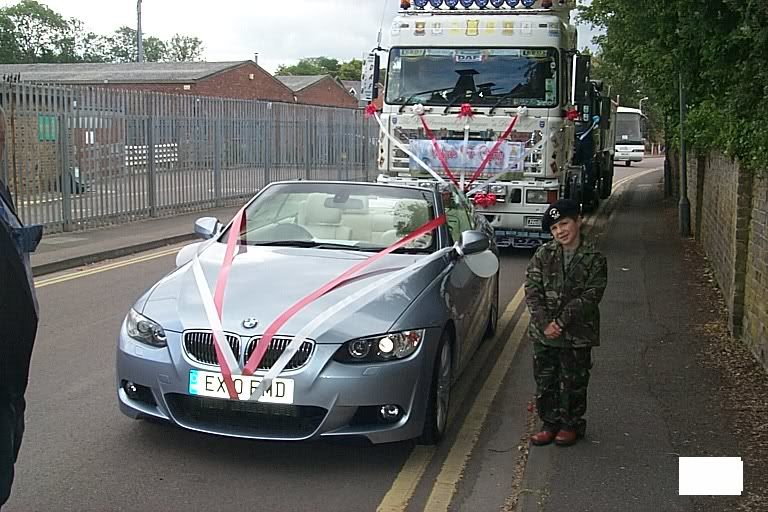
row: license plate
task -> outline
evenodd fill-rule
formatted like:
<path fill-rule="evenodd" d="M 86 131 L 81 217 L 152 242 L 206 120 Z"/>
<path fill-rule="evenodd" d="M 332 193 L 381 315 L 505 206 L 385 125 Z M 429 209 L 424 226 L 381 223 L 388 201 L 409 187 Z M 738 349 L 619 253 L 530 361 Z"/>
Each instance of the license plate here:
<path fill-rule="evenodd" d="M 537 217 L 533 218 L 530 217 L 526 218 L 526 226 L 528 227 L 539 228 L 539 230 L 542 226 L 542 219 Z"/>
<path fill-rule="evenodd" d="M 219 373 L 196 370 L 190 370 L 189 379 L 189 395 L 229 399 L 230 398 L 225 385 L 223 375 Z M 294 381 L 290 379 L 274 379 L 270 389 L 261 395 L 258 402 L 266 403 L 293 404 L 294 396 Z M 257 387 L 262 378 L 257 376 L 233 376 L 235 389 L 241 400 L 248 400 L 253 392 L 262 392 Z"/>

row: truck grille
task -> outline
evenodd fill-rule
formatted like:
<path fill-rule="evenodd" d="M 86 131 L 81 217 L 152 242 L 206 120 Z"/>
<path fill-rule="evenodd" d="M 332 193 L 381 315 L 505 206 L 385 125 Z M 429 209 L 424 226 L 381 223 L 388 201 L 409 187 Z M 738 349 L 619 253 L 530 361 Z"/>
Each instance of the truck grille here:
<path fill-rule="evenodd" d="M 184 348 L 189 357 L 196 362 L 213 366 L 218 366 L 218 359 L 214 348 L 213 335 L 211 331 L 190 331 L 184 333 Z M 269 370 L 283 353 L 292 340 L 288 338 L 273 338 L 259 366 L 259 370 Z M 308 362 L 315 344 L 309 341 L 305 341 L 286 366 L 285 370 L 294 370 L 302 367 Z M 230 334 L 226 334 L 227 340 L 238 360 L 242 354 L 240 337 Z M 252 354 L 260 338 L 252 338 L 246 342 L 244 358 L 246 361 Z"/>

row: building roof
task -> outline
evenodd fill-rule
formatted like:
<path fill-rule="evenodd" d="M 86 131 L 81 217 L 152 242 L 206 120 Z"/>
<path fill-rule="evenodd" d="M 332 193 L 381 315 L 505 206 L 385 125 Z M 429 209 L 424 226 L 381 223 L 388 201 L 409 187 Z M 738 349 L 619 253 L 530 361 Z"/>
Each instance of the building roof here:
<path fill-rule="evenodd" d="M 122 63 L 86 63 L 64 64 L 0 64 L 0 75 L 19 75 L 20 81 L 63 83 L 148 83 L 193 82 L 247 63 L 258 65 L 252 61 L 232 61 L 230 62 L 168 62 Z"/>
<path fill-rule="evenodd" d="M 276 76 L 274 77 L 294 92 L 298 92 L 316 83 L 331 75 L 288 75 L 284 76 Z"/>
<path fill-rule="evenodd" d="M 342 83 L 345 88 L 349 91 L 354 90 L 358 95 L 361 90 L 361 81 L 346 80 L 342 80 Z"/>

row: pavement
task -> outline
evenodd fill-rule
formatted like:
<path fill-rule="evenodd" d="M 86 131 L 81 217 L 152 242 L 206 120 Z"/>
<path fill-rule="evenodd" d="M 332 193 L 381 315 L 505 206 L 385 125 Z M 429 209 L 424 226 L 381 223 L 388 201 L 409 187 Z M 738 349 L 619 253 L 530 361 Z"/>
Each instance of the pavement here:
<path fill-rule="evenodd" d="M 702 301 L 695 283 L 702 271 L 703 259 L 693 265 L 687 255 L 696 248 L 692 241 L 679 237 L 676 204 L 663 198 L 662 175 L 658 172 L 639 177 L 618 200 L 605 231 L 598 234 L 598 246 L 609 261 L 609 285 L 601 305 L 602 319 L 602 346 L 594 349 L 587 416 L 588 426 L 586 438 L 572 447 L 531 447 L 517 502 L 516 512 L 579 511 L 640 511 L 737 510 L 740 499 L 731 497 L 695 497 L 678 495 L 679 457 L 729 456 L 750 459 L 749 442 L 741 446 L 737 436 L 732 436 L 735 406 L 719 399 L 727 386 L 722 371 L 701 361 L 707 338 L 702 333 L 703 324 L 719 320 L 717 305 Z"/>
<path fill-rule="evenodd" d="M 173 216 L 150 219 L 88 231 L 78 231 L 44 236 L 37 250 L 31 257 L 33 273 L 36 277 L 66 270 L 180 243 L 196 239 L 193 231 L 195 220 L 201 217 L 212 216 L 223 222 L 229 222 L 239 207 L 227 207 Z"/>

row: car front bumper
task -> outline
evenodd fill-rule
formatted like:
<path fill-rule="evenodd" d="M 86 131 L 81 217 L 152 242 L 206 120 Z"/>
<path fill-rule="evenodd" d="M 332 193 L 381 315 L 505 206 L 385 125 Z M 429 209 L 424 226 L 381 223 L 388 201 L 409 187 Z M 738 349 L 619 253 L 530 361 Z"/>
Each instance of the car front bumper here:
<path fill-rule="evenodd" d="M 288 441 L 337 436 L 362 436 L 374 443 L 394 442 L 420 436 L 423 426 L 435 353 L 440 340 L 440 329 L 427 329 L 424 343 L 412 356 L 400 361 L 371 364 L 341 364 L 332 359 L 340 344 L 316 344 L 308 363 L 300 369 L 281 373 L 280 378 L 294 380 L 294 399 L 292 405 L 230 400 L 189 395 L 189 370 L 219 371 L 216 367 L 193 364 L 182 352 L 182 334 L 167 332 L 168 347 L 154 348 L 140 343 L 127 336 L 124 325 L 118 339 L 116 384 L 120 411 L 133 418 L 152 418 L 165 420 L 184 428 L 200 432 L 241 438 Z M 389 404 L 397 405 L 403 413 L 398 419 L 385 421 L 378 414 L 380 407 Z M 139 387 L 142 392 L 130 398 L 123 386 L 128 381 Z"/>

